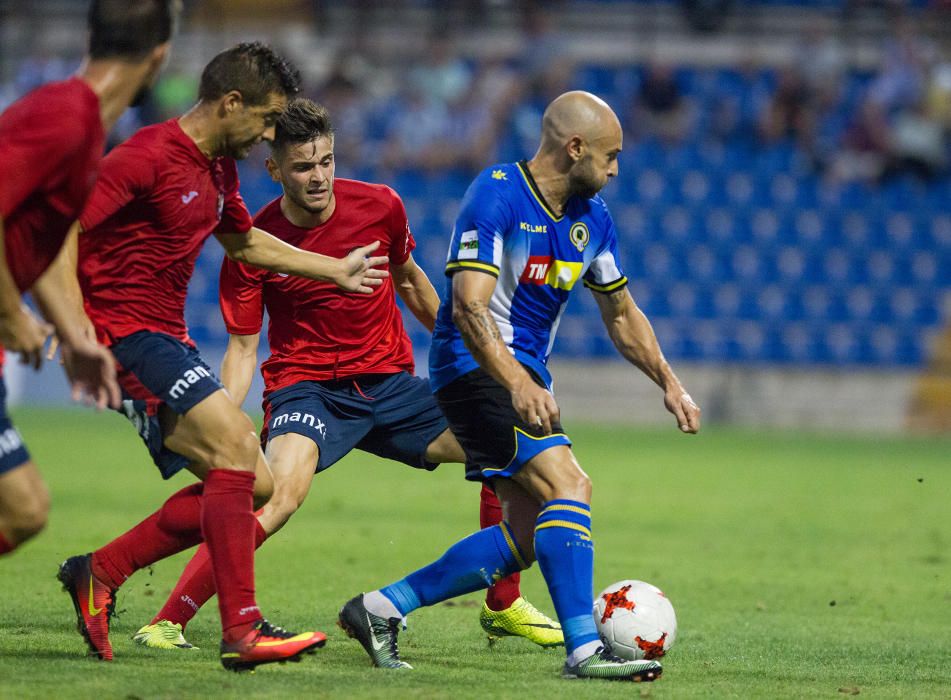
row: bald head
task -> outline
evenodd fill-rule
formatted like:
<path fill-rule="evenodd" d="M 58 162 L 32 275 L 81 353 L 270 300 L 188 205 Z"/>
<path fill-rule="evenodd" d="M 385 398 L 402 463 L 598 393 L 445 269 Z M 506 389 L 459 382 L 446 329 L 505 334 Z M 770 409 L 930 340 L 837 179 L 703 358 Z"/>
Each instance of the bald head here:
<path fill-rule="evenodd" d="M 563 184 L 560 188 L 566 196 L 577 195 L 584 197 L 595 196 L 618 171 L 618 155 L 622 149 L 623 132 L 616 114 L 603 100 L 590 93 L 582 91 L 571 91 L 560 95 L 547 106 L 542 121 L 542 134 L 538 151 L 533 161 L 536 179 L 549 176 L 553 181 L 560 180 Z"/>
<path fill-rule="evenodd" d="M 544 150 L 561 149 L 573 136 L 578 136 L 588 143 L 605 138 L 620 138 L 621 126 L 615 113 L 603 100 L 592 94 L 584 91 L 571 91 L 562 94 L 550 103 L 544 113 L 542 121 L 542 135 L 540 148 Z"/>

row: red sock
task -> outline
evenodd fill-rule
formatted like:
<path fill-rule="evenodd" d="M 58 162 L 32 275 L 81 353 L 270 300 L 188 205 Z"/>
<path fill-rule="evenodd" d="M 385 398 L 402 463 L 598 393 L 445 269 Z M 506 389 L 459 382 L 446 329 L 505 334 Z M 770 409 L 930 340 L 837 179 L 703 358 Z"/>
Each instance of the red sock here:
<path fill-rule="evenodd" d="M 520 595 L 520 574 L 516 572 L 507 577 L 500 580 L 487 590 L 486 599 L 486 604 L 491 610 L 500 611 L 509 608 Z M 480 497 L 480 527 L 483 529 L 494 526 L 502 521 L 502 507 L 495 493 L 488 486 L 483 485 Z"/>
<path fill-rule="evenodd" d="M 117 588 L 136 571 L 155 562 L 196 545 L 202 539 L 200 521 L 203 488 L 203 484 L 197 482 L 173 494 L 160 509 L 127 532 L 92 554 L 92 571 L 96 577 L 109 586 Z"/>
<path fill-rule="evenodd" d="M 223 632 L 226 641 L 232 642 L 239 638 L 262 616 L 255 600 L 254 575 L 254 548 L 256 519 L 253 510 L 254 471 L 211 469 L 206 477 L 201 516 L 202 531 L 207 544 L 216 585 Z"/>
<path fill-rule="evenodd" d="M 197 612 L 216 592 L 214 576 L 207 545 L 203 543 L 186 566 L 176 585 L 165 604 L 152 620 L 152 624 L 164 619 L 179 624 L 184 628 Z M 267 536 L 259 521 L 255 520 L 255 548 L 259 548 Z M 255 515 L 260 516 L 260 510 Z"/>
<path fill-rule="evenodd" d="M 0 555 L 6 554 L 12 551 L 16 548 L 17 544 L 12 544 L 6 539 L 2 533 L 0 533 Z"/>

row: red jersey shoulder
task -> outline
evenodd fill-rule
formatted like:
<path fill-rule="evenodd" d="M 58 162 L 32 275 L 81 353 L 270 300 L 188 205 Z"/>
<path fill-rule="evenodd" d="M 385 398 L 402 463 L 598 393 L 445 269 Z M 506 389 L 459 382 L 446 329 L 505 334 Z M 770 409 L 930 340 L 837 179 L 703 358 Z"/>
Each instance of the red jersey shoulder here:
<path fill-rule="evenodd" d="M 157 154 L 164 153 L 168 142 L 177 140 L 175 120 L 174 119 L 141 128 L 125 141 L 117 146 L 115 150 L 128 147 L 134 147 L 151 151 Z"/>
<path fill-rule="evenodd" d="M 72 145 L 78 147 L 84 144 L 91 131 L 95 134 L 97 122 L 102 132 L 98 97 L 86 83 L 76 77 L 71 79 L 42 85 L 13 103 L 0 117 L 0 122 L 5 126 L 33 129 L 55 125 L 61 136 L 58 140 L 58 145 Z"/>
<path fill-rule="evenodd" d="M 386 185 L 342 178 L 337 178 L 334 182 L 334 191 L 337 198 L 358 199 L 369 199 L 391 208 L 396 201 L 401 201 L 399 195 L 390 187 Z"/>
<path fill-rule="evenodd" d="M 264 206 L 254 215 L 253 220 L 254 226 L 269 231 L 286 220 L 280 208 L 282 197 L 281 195 Z"/>
<path fill-rule="evenodd" d="M 88 85 L 76 77 L 65 81 L 43 85 L 20 99 L 0 114 L 0 165 L 5 171 L 18 173 L 16 180 L 7 180 L 1 184 L 3 211 L 6 215 L 35 189 L 49 191 L 62 187 L 64 179 L 76 177 L 78 168 L 81 181 L 72 185 L 82 189 L 82 197 L 86 196 L 95 178 L 97 161 L 101 158 L 105 137 L 100 115 L 98 98 Z"/>

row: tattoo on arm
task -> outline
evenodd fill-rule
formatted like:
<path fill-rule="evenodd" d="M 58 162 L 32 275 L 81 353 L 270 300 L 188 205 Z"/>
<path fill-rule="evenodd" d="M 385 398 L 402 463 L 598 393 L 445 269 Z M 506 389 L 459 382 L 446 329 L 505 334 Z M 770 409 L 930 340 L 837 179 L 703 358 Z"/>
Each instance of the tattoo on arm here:
<path fill-rule="evenodd" d="M 472 301 L 465 304 L 463 318 L 464 320 L 459 329 L 470 348 L 481 348 L 486 345 L 491 345 L 501 340 L 501 334 L 489 311 L 487 305 L 481 301 Z"/>

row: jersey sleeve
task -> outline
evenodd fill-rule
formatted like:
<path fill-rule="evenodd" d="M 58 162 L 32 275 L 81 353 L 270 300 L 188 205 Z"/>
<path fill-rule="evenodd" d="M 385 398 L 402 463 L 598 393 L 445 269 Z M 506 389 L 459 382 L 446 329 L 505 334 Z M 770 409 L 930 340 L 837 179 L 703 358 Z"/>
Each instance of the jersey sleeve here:
<path fill-rule="evenodd" d="M 410 228 L 404 204 L 399 196 L 395 191 L 391 191 L 393 200 L 391 209 L 390 228 L 390 246 L 388 252 L 390 265 L 399 266 L 405 264 L 416 247 L 416 243 Z"/>
<path fill-rule="evenodd" d="M 89 231 L 101 224 L 138 196 L 150 192 L 155 181 L 154 159 L 148 149 L 131 142 L 127 142 L 116 147 L 102 160 L 99 177 L 80 217 L 80 222 L 84 231 Z"/>
<path fill-rule="evenodd" d="M 609 212 L 605 208 L 605 236 L 601 247 L 594 258 L 583 278 L 584 285 L 594 291 L 604 293 L 610 293 L 627 286 L 628 280 L 623 271 L 618 251 L 618 244 L 616 228 Z"/>
<path fill-rule="evenodd" d="M 260 332 L 262 327 L 264 306 L 263 301 L 263 282 L 267 272 L 259 268 L 244 265 L 226 257 L 221 266 L 219 286 L 219 303 L 223 319 L 229 334 L 236 335 L 252 335 Z"/>
<path fill-rule="evenodd" d="M 493 181 L 481 175 L 470 187 L 466 194 L 454 226 L 445 270 L 448 275 L 460 270 L 478 270 L 498 277 L 501 264 L 504 240 L 514 229 L 514 218 L 511 206 L 505 195 L 505 188 L 516 185 L 506 180 Z"/>
<path fill-rule="evenodd" d="M 221 169 L 219 173 L 214 174 L 222 180 L 220 188 L 223 197 L 221 207 L 219 223 L 214 231 L 218 234 L 238 234 L 245 233 L 252 228 L 253 222 L 251 215 L 239 191 L 239 181 L 236 163 L 231 159 L 221 159 L 215 165 Z"/>
<path fill-rule="evenodd" d="M 61 170 L 70 167 L 70 161 L 82 152 L 81 146 L 86 138 L 81 121 L 63 116 L 64 111 L 49 110 L 62 105 L 51 104 L 33 109 L 15 109 L 14 115 L 7 114 L 0 132 L 0 166 L 4 174 L 0 178 L 0 217 L 7 218 L 35 191 L 39 189 Z"/>

